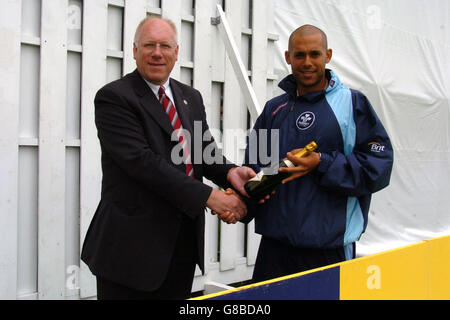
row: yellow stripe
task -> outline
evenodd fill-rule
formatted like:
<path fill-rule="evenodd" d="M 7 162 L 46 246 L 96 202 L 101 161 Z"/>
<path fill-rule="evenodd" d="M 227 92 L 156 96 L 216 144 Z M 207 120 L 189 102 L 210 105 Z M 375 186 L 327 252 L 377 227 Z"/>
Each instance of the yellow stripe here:
<path fill-rule="evenodd" d="M 372 300 L 381 299 L 425 299 L 427 289 L 426 266 L 426 243 L 419 243 L 401 249 L 366 257 L 356 263 L 347 264 L 341 266 L 340 287 L 340 300 L 354 299 L 368 299 Z"/>
<path fill-rule="evenodd" d="M 340 300 L 354 299 L 352 300 L 364 299 L 370 300 L 383 299 L 450 299 L 450 235 L 438 238 L 422 241 L 418 243 L 339 263 L 261 282 L 212 294 L 197 297 L 190 300 L 203 300 L 287 280 L 331 268 L 340 267 Z"/>
<path fill-rule="evenodd" d="M 429 245 L 429 262 L 430 266 L 429 275 L 429 287 L 430 299 L 436 300 L 441 299 L 450 300 L 450 236 L 447 236 L 424 241 Z"/>

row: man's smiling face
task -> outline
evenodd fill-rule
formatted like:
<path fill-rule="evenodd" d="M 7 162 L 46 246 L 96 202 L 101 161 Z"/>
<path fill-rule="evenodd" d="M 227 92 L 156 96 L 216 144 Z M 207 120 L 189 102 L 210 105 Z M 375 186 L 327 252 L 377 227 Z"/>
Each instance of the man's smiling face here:
<path fill-rule="evenodd" d="M 166 82 L 169 77 L 171 72 L 178 57 L 178 46 L 176 42 L 176 36 L 175 32 L 167 22 L 159 19 L 151 19 L 142 25 L 135 43 L 133 47 L 133 54 L 136 61 L 137 68 L 142 77 L 148 81 L 155 84 L 160 85 Z"/>
<path fill-rule="evenodd" d="M 321 33 L 313 33 L 315 34 L 303 35 L 294 35 L 289 46 L 289 50 L 285 52 L 285 58 L 287 63 L 291 65 L 292 73 L 296 79 L 298 90 L 301 94 L 324 89 L 323 88 L 326 83 L 325 74 L 325 65 L 331 60 L 332 50 L 326 48 Z"/>

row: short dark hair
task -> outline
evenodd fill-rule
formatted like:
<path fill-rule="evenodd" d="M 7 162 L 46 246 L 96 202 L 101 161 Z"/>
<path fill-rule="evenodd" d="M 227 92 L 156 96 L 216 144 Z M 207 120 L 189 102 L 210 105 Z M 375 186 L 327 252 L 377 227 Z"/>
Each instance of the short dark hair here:
<path fill-rule="evenodd" d="M 322 35 L 323 43 L 325 49 L 328 49 L 328 46 L 327 37 L 324 31 L 317 27 L 312 25 L 306 24 L 301 26 L 292 32 L 289 38 L 288 48 L 290 49 L 291 47 L 291 42 L 294 37 L 294 36 L 301 35 L 310 35 L 319 33 Z"/>

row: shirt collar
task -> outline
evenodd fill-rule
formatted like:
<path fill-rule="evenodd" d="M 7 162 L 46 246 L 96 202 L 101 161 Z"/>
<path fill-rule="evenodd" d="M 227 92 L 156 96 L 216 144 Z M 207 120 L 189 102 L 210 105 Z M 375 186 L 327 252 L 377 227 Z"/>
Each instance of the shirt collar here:
<path fill-rule="evenodd" d="M 164 84 L 160 85 L 157 85 L 150 82 L 145 79 L 144 80 L 151 89 L 157 98 L 158 96 L 158 92 L 160 87 L 162 86 L 166 92 L 169 90 L 170 90 L 170 81 L 168 78 L 167 80 Z"/>

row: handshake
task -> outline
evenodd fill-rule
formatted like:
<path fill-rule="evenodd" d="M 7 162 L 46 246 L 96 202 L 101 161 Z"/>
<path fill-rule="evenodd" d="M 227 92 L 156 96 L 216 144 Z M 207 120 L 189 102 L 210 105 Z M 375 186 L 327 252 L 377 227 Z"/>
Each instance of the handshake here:
<path fill-rule="evenodd" d="M 238 194 L 232 189 L 230 188 L 224 191 L 213 189 L 206 203 L 206 206 L 211 209 L 211 213 L 214 215 L 218 215 L 219 219 L 229 224 L 234 224 L 245 217 L 247 213 L 247 208 L 244 202 Z M 244 188 L 245 183 L 256 175 L 252 168 L 245 167 L 236 167 L 229 170 L 227 175 L 227 179 L 233 187 L 236 190 L 243 196 L 249 197 Z M 264 199 L 259 201 L 262 203 L 266 200 Z M 268 199 L 269 195 L 265 198 Z"/>
<path fill-rule="evenodd" d="M 220 220 L 224 221 L 228 224 L 234 224 L 246 216 L 247 212 L 247 209 L 245 204 L 236 192 L 233 189 L 229 188 L 224 192 L 228 199 L 225 200 L 232 206 L 229 208 L 223 210 L 225 211 L 219 212 L 211 209 L 211 214 L 215 215 L 217 214 Z M 224 191 L 218 191 L 223 192 Z"/>

